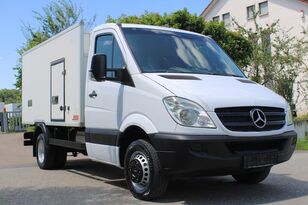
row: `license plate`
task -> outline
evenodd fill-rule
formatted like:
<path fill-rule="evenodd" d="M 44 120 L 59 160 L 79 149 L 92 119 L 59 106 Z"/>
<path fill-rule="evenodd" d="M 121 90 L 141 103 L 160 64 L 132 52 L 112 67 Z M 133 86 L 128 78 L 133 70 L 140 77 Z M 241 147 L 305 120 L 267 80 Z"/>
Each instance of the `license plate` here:
<path fill-rule="evenodd" d="M 255 168 L 269 166 L 276 164 L 277 164 L 278 160 L 278 153 L 272 152 L 268 153 L 261 153 L 244 155 L 243 160 L 244 168 Z"/>

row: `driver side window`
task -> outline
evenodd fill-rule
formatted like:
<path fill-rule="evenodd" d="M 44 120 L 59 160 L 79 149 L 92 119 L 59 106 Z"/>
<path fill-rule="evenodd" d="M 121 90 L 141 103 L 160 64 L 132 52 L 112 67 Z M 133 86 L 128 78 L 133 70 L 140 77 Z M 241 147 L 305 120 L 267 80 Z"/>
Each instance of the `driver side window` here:
<path fill-rule="evenodd" d="M 95 54 L 105 54 L 107 58 L 107 77 L 115 77 L 115 72 L 113 71 L 108 71 L 108 69 L 122 69 L 125 65 L 121 51 L 119 46 L 116 40 L 112 34 L 105 34 L 107 35 L 102 35 L 97 37 L 96 39 Z"/>

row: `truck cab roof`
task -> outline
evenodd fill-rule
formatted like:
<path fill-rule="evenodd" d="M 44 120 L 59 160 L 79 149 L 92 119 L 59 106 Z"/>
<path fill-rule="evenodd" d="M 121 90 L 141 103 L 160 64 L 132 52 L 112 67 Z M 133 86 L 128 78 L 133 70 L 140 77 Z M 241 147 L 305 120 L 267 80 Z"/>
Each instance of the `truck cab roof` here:
<path fill-rule="evenodd" d="M 167 27 L 167 25 L 165 26 L 155 26 L 151 25 L 137 24 L 129 24 L 125 23 L 123 24 L 111 23 L 107 23 L 98 26 L 93 29 L 94 32 L 97 31 L 108 28 L 111 28 L 116 29 L 120 27 L 125 28 L 134 28 L 151 29 L 155 29 L 165 31 L 179 32 L 184 33 L 192 34 L 196 35 L 203 36 L 202 34 L 190 31 L 179 29 Z"/>

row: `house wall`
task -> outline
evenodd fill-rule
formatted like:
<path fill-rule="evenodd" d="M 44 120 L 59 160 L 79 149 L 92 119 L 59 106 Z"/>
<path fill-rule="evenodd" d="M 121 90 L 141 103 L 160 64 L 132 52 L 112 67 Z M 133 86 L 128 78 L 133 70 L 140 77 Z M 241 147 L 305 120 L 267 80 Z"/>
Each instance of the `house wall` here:
<path fill-rule="evenodd" d="M 268 14 L 263 16 L 257 16 L 257 22 L 261 25 L 265 26 L 266 24 L 270 24 L 279 20 L 280 27 L 284 30 L 289 30 L 289 34 L 298 38 L 301 38 L 303 29 L 304 28 L 308 29 L 308 4 L 295 0 L 268 0 Z M 235 19 L 239 24 L 248 28 L 252 28 L 254 24 L 252 20 L 247 20 L 247 6 L 255 5 L 256 12 L 259 10 L 259 3 L 266 1 L 264 0 L 218 0 L 216 4 L 214 4 L 209 8 L 207 13 L 202 14 L 206 21 L 211 21 L 213 17 L 220 15 L 220 20 L 222 20 L 222 15 L 226 13 L 230 12 L 231 18 Z M 304 95 L 297 92 L 297 87 L 295 84 L 294 88 L 295 94 L 295 99 L 298 98 L 298 103 L 297 101 L 296 107 L 298 114 L 304 114 L 308 113 L 308 107 L 307 103 L 308 99 L 304 100 Z M 297 80 L 302 81 L 308 79 L 307 74 L 301 73 Z M 233 22 L 228 28 L 232 30 L 236 29 Z M 304 18 L 301 14 L 300 10 L 304 10 Z M 308 90 L 305 91 L 308 95 Z M 307 56 L 308 59 L 308 53 Z"/>

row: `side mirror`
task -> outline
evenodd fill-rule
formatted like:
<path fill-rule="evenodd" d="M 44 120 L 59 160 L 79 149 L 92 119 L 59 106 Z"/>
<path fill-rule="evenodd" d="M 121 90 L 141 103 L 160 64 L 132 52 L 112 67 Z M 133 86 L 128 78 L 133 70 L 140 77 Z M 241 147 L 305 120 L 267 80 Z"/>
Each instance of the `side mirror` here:
<path fill-rule="evenodd" d="M 104 80 L 106 77 L 107 63 L 107 59 L 106 55 L 102 54 L 95 54 L 92 58 L 91 67 L 91 71 L 93 75 L 94 78 L 99 81 Z"/>

